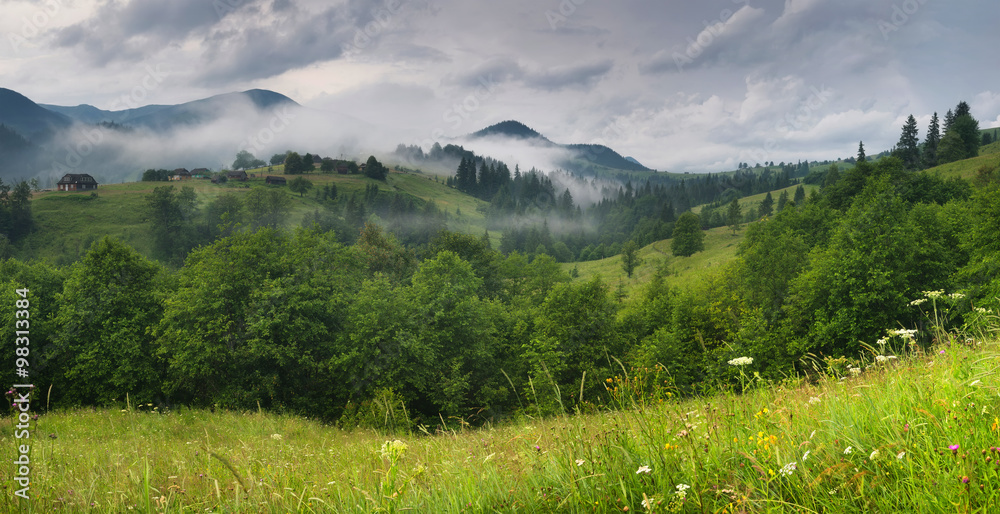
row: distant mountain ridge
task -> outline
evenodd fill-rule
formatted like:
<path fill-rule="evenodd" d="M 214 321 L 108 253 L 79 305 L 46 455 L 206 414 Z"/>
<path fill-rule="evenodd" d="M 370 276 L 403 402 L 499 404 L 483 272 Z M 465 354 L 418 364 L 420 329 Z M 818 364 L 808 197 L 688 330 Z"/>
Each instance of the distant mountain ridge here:
<path fill-rule="evenodd" d="M 72 107 L 43 104 L 44 108 L 82 123 L 93 124 L 104 122 L 110 122 L 162 131 L 179 126 L 202 123 L 218 117 L 228 109 L 239 107 L 240 103 L 247 101 L 259 110 L 268 110 L 283 105 L 299 107 L 298 103 L 283 95 L 269 90 L 253 89 L 248 91 L 222 94 L 207 98 L 175 105 L 152 105 L 117 111 L 102 110 L 90 105 L 84 104 Z"/>
<path fill-rule="evenodd" d="M 26 139 L 32 141 L 37 141 L 45 139 L 57 132 L 72 125 L 72 119 L 62 114 L 45 109 L 23 95 L 10 89 L 0 88 L 0 123 L 17 132 Z"/>
<path fill-rule="evenodd" d="M 529 141 L 534 140 L 540 145 L 547 146 L 559 147 L 569 150 L 574 154 L 574 158 L 583 160 L 595 165 L 614 169 L 630 171 L 653 171 L 640 163 L 632 157 L 624 157 L 609 147 L 597 144 L 556 144 L 535 130 L 516 120 L 508 120 L 489 126 L 472 134 L 468 137 L 475 139 L 497 136 Z M 571 161 L 564 164 L 569 168 L 575 167 Z"/>

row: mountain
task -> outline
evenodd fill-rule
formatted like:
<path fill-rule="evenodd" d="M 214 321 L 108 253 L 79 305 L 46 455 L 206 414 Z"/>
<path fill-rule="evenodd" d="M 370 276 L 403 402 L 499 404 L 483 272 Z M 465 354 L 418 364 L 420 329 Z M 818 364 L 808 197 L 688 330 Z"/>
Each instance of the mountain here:
<path fill-rule="evenodd" d="M 516 139 L 529 140 L 533 139 L 545 144 L 555 145 L 552 142 L 533 129 L 520 122 L 512 120 L 507 120 L 487 127 L 470 135 L 474 139 L 495 136 L 507 137 Z"/>
<path fill-rule="evenodd" d="M 589 164 L 617 170 L 634 171 L 653 171 L 630 157 L 626 158 L 607 146 L 596 144 L 572 144 L 562 145 L 553 142 L 541 134 L 522 123 L 514 120 L 508 120 L 487 127 L 470 135 L 471 139 L 498 136 L 528 141 L 546 146 L 559 147 L 570 151 L 572 157 L 561 164 L 571 171 L 580 171 L 582 161 Z"/>
<path fill-rule="evenodd" d="M 299 107 L 296 102 L 285 96 L 269 90 L 254 89 L 248 91 L 224 94 L 176 105 L 150 105 L 137 108 L 115 111 L 102 110 L 87 104 L 71 107 L 48 105 L 42 105 L 46 109 L 83 123 L 93 124 L 101 122 L 110 122 L 137 127 L 144 127 L 159 131 L 167 131 L 176 127 L 209 122 L 250 106 L 262 111 L 269 110 L 285 105 Z"/>
<path fill-rule="evenodd" d="M 72 120 L 66 116 L 46 109 L 17 92 L 0 87 L 0 123 L 13 130 L 29 141 L 37 142 L 46 140 L 57 132 L 72 125 Z"/>

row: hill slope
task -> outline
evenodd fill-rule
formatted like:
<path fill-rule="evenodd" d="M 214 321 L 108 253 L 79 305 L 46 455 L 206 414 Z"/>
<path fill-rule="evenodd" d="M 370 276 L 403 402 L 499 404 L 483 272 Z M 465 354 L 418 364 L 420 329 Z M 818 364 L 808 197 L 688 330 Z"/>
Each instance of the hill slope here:
<path fill-rule="evenodd" d="M 32 101 L 23 95 L 9 89 L 0 88 L 0 123 L 18 132 L 28 140 L 36 141 L 43 141 L 59 130 L 67 128 L 72 124 L 72 120 L 67 116 L 48 110 Z"/>

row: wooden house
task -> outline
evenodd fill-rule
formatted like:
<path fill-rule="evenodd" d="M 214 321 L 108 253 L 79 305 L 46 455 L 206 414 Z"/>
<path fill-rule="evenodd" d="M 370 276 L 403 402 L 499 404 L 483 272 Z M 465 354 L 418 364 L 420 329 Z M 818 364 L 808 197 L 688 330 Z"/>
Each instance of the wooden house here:
<path fill-rule="evenodd" d="M 272 176 L 268 176 L 264 179 L 266 184 L 277 185 L 283 186 L 286 185 L 286 178 L 284 177 Z"/>
<path fill-rule="evenodd" d="M 206 179 L 211 178 L 212 174 L 209 169 L 203 168 L 198 168 L 190 171 L 190 173 L 192 178 L 201 179 Z"/>
<path fill-rule="evenodd" d="M 98 185 L 97 181 L 93 177 L 88 174 L 66 174 L 57 184 L 59 191 L 81 191 L 96 190 Z"/>
<path fill-rule="evenodd" d="M 170 176 L 170 180 L 174 181 L 189 180 L 192 178 L 192 174 L 185 168 L 179 168 L 172 171 Z"/>
<path fill-rule="evenodd" d="M 229 171 L 226 175 L 229 180 L 235 180 L 244 182 L 248 180 L 248 174 L 244 171 L 240 170 L 238 171 Z"/>

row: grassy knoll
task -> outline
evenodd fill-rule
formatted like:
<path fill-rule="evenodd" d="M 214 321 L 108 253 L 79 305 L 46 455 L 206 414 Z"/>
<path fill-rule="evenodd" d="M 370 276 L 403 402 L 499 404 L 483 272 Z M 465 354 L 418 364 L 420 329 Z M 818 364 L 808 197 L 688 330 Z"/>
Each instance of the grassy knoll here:
<path fill-rule="evenodd" d="M 31 202 L 37 229 L 20 244 L 22 256 L 41 259 L 58 264 L 69 264 L 76 261 L 95 240 L 107 235 L 123 240 L 147 256 L 152 252 L 153 240 L 145 214 L 146 197 L 154 188 L 164 186 L 191 187 L 196 191 L 200 209 L 225 191 L 242 195 L 254 188 L 270 186 L 264 184 L 264 176 L 284 176 L 289 180 L 298 175 L 284 175 L 282 166 L 275 166 L 269 173 L 266 168 L 249 171 L 256 176 L 245 183 L 231 181 L 224 184 L 214 184 L 207 180 L 192 180 L 180 182 L 129 182 L 118 184 L 101 184 L 94 196 L 90 193 L 47 191 L 35 194 Z M 485 229 L 484 215 L 476 209 L 481 202 L 425 175 L 401 172 L 394 170 L 383 183 L 360 175 L 314 174 L 302 175 L 315 186 L 303 196 L 287 191 L 292 201 L 285 226 L 300 225 L 304 216 L 322 207 L 315 197 L 317 189 L 330 184 L 337 186 L 338 195 L 363 194 L 365 188 L 373 184 L 384 190 L 400 191 L 424 200 L 434 200 L 440 209 L 447 211 L 449 229 L 481 235 Z"/>
<path fill-rule="evenodd" d="M 673 257 L 670 247 L 672 240 L 663 240 L 644 247 L 639 253 L 644 262 L 634 271 L 632 279 L 628 279 L 622 267 L 620 255 L 599 260 L 575 263 L 565 263 L 561 265 L 567 271 L 577 268 L 579 275 L 576 280 L 585 281 L 599 274 L 604 280 L 613 285 L 621 281 L 626 292 L 630 292 L 644 285 L 655 275 L 658 266 L 665 265 L 669 271 L 667 281 L 673 287 L 688 287 L 696 283 L 706 270 L 716 269 L 735 258 L 738 245 L 743 236 L 740 230 L 735 237 L 730 229 L 723 227 L 705 231 L 705 250 L 688 257 Z"/>
<path fill-rule="evenodd" d="M 971 179 L 975 178 L 977 172 L 982 166 L 995 167 L 1000 166 L 1000 141 L 980 148 L 979 156 L 974 158 L 962 160 L 938 166 L 927 170 L 930 173 L 937 173 L 943 178 L 956 178 Z"/>
<path fill-rule="evenodd" d="M 760 204 L 765 198 L 768 193 L 764 193 L 743 197 L 738 200 L 743 212 L 750 212 L 751 208 L 755 213 Z M 773 201 L 777 204 L 778 199 L 783 192 L 787 192 L 791 202 L 799 185 L 797 184 L 787 188 L 775 190 L 770 192 Z M 814 185 L 802 184 L 806 192 L 807 199 L 813 190 L 818 191 L 821 187 Z M 700 205 L 692 208 L 691 210 L 696 213 L 700 213 L 706 205 Z"/>
<path fill-rule="evenodd" d="M 615 377 L 586 377 L 605 381 L 621 410 L 517 421 L 479 429 L 388 435 L 367 431 L 347 432 L 306 419 L 269 414 L 186 410 L 161 412 L 148 405 L 101 409 L 57 410 L 31 422 L 31 508 L 13 497 L 9 478 L 0 503 L 0 511 L 50 512 L 377 512 L 882 512 L 986 512 L 1000 502 L 1000 432 L 997 365 L 1000 349 L 995 343 L 963 342 L 888 359 L 907 342 L 891 340 L 884 349 L 873 348 L 858 361 L 819 364 L 812 380 L 788 379 L 780 383 L 754 383 L 753 364 L 728 369 L 750 389 L 741 396 L 724 390 L 715 396 L 677 400 L 656 370 L 628 370 Z M 16 457 L 9 416 L 0 441 L 0 459 L 10 464 Z"/>

